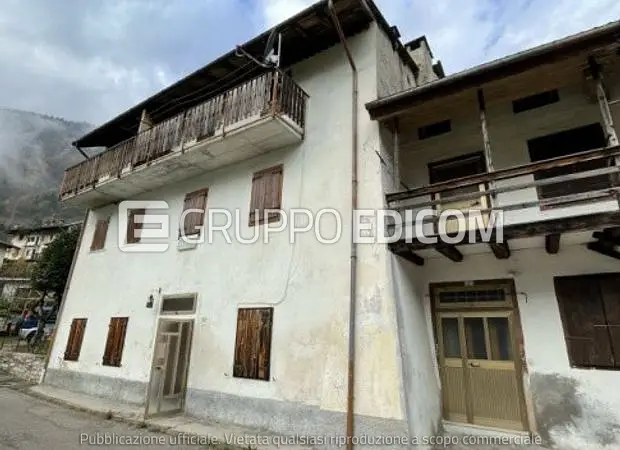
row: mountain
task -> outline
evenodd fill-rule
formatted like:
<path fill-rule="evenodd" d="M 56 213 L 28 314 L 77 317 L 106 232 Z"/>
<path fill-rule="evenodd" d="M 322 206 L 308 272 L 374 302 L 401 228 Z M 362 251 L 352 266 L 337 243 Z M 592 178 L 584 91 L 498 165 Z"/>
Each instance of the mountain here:
<path fill-rule="evenodd" d="M 72 142 L 93 128 L 91 124 L 67 121 L 63 119 L 30 112 L 0 108 L 0 226 L 25 225 L 33 225 L 54 217 L 61 217 L 67 220 L 81 219 L 83 211 L 75 208 L 62 208 L 58 199 L 58 192 L 64 171 L 70 165 L 80 162 L 83 158 L 76 149 L 71 146 Z"/>

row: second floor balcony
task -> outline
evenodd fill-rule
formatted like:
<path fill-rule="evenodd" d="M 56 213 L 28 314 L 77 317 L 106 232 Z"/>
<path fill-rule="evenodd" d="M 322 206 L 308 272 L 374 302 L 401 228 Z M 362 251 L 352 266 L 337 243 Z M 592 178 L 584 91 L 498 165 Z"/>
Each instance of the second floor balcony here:
<path fill-rule="evenodd" d="M 101 153 L 66 170 L 60 189 L 60 201 L 78 205 L 94 207 L 116 200 L 125 199 L 137 194 L 270 151 L 298 143 L 303 139 L 305 126 L 305 114 L 307 95 L 291 78 L 279 71 L 270 71 L 237 86 L 152 127 L 129 139 L 112 146 Z"/>

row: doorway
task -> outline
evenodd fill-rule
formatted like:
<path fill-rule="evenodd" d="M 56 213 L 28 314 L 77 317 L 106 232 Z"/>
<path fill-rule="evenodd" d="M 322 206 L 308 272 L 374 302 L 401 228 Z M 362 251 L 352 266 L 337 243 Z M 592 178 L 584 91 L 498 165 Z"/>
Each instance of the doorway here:
<path fill-rule="evenodd" d="M 502 429 L 524 431 L 528 428 L 522 381 L 522 363 L 521 352 L 516 338 L 520 333 L 513 282 L 508 280 L 462 283 L 447 283 L 431 285 L 437 353 L 442 387 L 442 404 L 443 418 L 448 421 Z"/>
<path fill-rule="evenodd" d="M 193 323 L 193 319 L 160 318 L 158 325 L 147 402 L 146 416 L 150 417 L 158 415 L 181 412 L 184 407 Z"/>

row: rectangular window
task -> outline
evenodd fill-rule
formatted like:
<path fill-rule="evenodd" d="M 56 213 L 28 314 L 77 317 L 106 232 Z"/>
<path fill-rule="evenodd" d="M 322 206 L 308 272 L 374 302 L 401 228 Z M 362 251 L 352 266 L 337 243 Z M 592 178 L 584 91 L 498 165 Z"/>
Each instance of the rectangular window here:
<path fill-rule="evenodd" d="M 79 358 L 87 320 L 86 318 L 79 318 L 72 320 L 70 331 L 64 355 L 64 360 L 71 361 L 77 361 Z"/>
<path fill-rule="evenodd" d="M 567 156 L 589 150 L 605 147 L 605 135 L 599 123 L 589 125 L 535 138 L 527 141 L 530 158 L 533 163 L 556 157 Z M 609 175 L 600 175 L 593 177 L 578 179 L 572 181 L 546 185 L 538 187 L 538 194 L 540 199 L 547 199 L 611 188 Z M 604 158 L 540 171 L 534 174 L 535 180 L 541 180 L 603 168 L 607 166 L 607 162 Z"/>
<path fill-rule="evenodd" d="M 124 344 L 128 320 L 128 317 L 114 317 L 110 319 L 108 334 L 102 362 L 103 365 L 119 367 L 121 363 L 122 355 Z"/>
<path fill-rule="evenodd" d="M 126 244 L 140 243 L 140 231 L 142 228 L 142 222 L 136 222 L 136 216 L 141 216 L 145 215 L 146 211 L 145 209 L 135 209 L 131 210 L 128 210 L 128 216 L 127 229 Z"/>
<path fill-rule="evenodd" d="M 109 222 L 109 218 L 104 219 L 99 219 L 96 223 L 90 250 L 93 251 L 100 250 L 104 248 L 106 239 Z"/>
<path fill-rule="evenodd" d="M 265 210 L 279 210 L 281 206 L 283 175 L 283 166 L 279 165 L 274 167 L 257 172 L 253 175 L 249 222 L 250 226 L 265 223 Z M 268 213 L 267 223 L 276 222 L 280 219 L 280 214 L 276 212 Z"/>
<path fill-rule="evenodd" d="M 525 97 L 512 101 L 513 111 L 515 114 L 542 107 L 549 104 L 559 102 L 559 94 L 557 89 L 554 89 Z"/>
<path fill-rule="evenodd" d="M 270 355 L 272 330 L 273 308 L 243 308 L 238 310 L 233 376 L 235 377 L 256 379 L 269 381 L 270 377 Z"/>
<path fill-rule="evenodd" d="M 189 236 L 199 234 L 200 230 L 199 229 L 204 223 L 205 211 L 208 193 L 208 189 L 204 189 L 186 194 L 184 202 L 182 217 L 184 212 L 195 209 L 203 212 L 193 212 L 185 214 L 185 215 L 180 226 L 179 234 L 181 235 Z"/>
<path fill-rule="evenodd" d="M 572 367 L 592 367 L 606 369 L 620 369 L 620 275 L 615 274 L 608 275 L 573 277 L 556 277 L 554 281 L 556 294 L 562 321 L 569 360 Z"/>
<path fill-rule="evenodd" d="M 423 140 L 443 134 L 447 133 L 451 131 L 451 120 L 446 120 L 438 122 L 418 128 L 418 136 L 419 140 Z"/>

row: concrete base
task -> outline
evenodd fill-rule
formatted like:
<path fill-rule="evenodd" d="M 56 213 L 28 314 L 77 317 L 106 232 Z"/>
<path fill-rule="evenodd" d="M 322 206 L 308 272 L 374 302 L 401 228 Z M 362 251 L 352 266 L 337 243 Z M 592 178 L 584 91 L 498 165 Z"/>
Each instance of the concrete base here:
<path fill-rule="evenodd" d="M 346 438 L 346 413 L 328 411 L 312 406 L 290 402 L 236 396 L 217 392 L 189 389 L 186 404 L 186 414 L 211 421 L 230 423 L 242 426 L 266 430 L 284 435 L 305 436 L 312 438 L 325 437 L 328 441 Z M 374 448 L 391 448 L 400 447 L 397 442 L 406 442 L 409 430 L 405 420 L 393 420 L 375 417 L 355 415 L 355 434 L 360 440 L 360 447 L 364 447 L 362 437 Z M 343 443 L 334 442 L 334 448 Z M 381 445 L 384 440 L 390 444 Z"/>
<path fill-rule="evenodd" d="M 86 394 L 91 396 L 109 399 L 124 403 L 137 404 L 145 404 L 147 389 L 147 383 L 117 378 L 95 375 L 81 372 L 53 369 L 48 369 L 43 384 Z"/>

